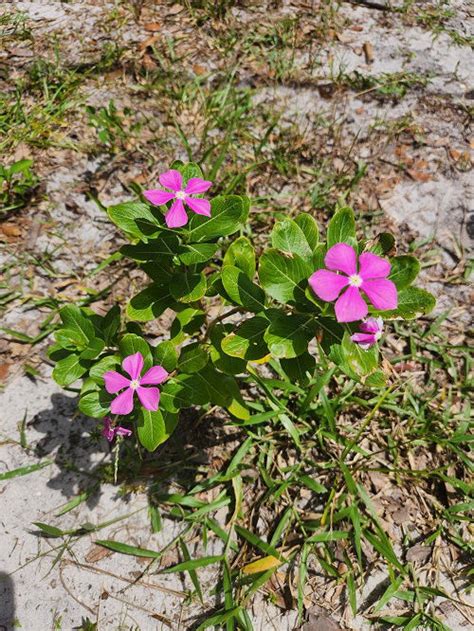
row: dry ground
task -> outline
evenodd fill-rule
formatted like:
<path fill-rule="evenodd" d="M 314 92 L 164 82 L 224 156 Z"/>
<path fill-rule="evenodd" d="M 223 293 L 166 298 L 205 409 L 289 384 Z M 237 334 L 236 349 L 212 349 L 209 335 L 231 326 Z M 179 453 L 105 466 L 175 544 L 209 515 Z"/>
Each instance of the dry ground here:
<path fill-rule="evenodd" d="M 323 224 L 341 196 L 357 209 L 364 231 L 375 234 L 387 226 L 396 233 L 401 253 L 416 250 L 423 262 L 422 283 L 438 297 L 436 312 L 416 329 L 402 327 L 388 336 L 387 345 L 400 381 L 414 384 L 403 405 L 418 397 L 419 410 L 434 410 L 446 419 L 447 435 L 468 434 L 468 329 L 473 290 L 468 285 L 474 230 L 473 131 L 470 127 L 474 97 L 473 10 L 466 1 L 366 1 L 164 2 L 118 0 L 114 2 L 0 2 L 0 145 L 3 165 L 29 157 L 38 183 L 28 190 L 4 197 L 6 212 L 0 211 L 2 332 L 0 343 L 0 379 L 3 383 L 0 458 L 0 520 L 3 531 L 0 556 L 0 578 L 0 624 L 25 630 L 89 628 L 82 617 L 104 629 L 192 629 L 203 612 L 209 613 L 221 603 L 212 590 L 217 575 L 203 571 L 204 606 L 191 597 L 189 577 L 155 575 L 146 559 L 112 553 L 92 543 L 97 539 L 114 539 L 158 551 L 180 534 L 181 524 L 168 517 L 160 533 L 150 534 L 146 492 L 153 475 L 183 485 L 183 479 L 167 479 L 157 463 L 136 482 L 119 487 L 103 482 L 111 458 L 105 443 L 88 439 L 96 423 L 74 414 L 74 393 L 62 393 L 52 382 L 44 352 L 61 303 L 72 300 L 100 311 L 118 300 L 125 300 L 141 275 L 112 257 L 122 240 L 100 206 L 131 198 L 134 184 L 154 184 L 157 175 L 175 158 L 197 160 L 222 191 L 247 191 L 254 200 L 251 221 L 255 243 L 263 243 L 275 218 L 307 209 Z M 398 553 L 413 566 L 413 583 L 445 590 L 453 600 L 434 594 L 425 607 L 450 629 L 469 629 L 474 624 L 465 584 L 466 549 L 442 530 L 440 511 L 466 501 L 467 463 L 442 443 L 411 437 L 403 422 L 399 428 L 386 411 L 388 426 L 380 425 L 381 441 L 396 429 L 414 444 L 400 452 L 399 468 L 414 471 L 412 480 L 371 470 L 363 480 Z M 328 579 L 314 561 L 305 600 L 305 631 L 370 628 L 375 604 L 386 588 L 386 572 L 374 557 L 358 587 L 359 613 L 352 614 L 343 581 Z M 217 472 L 243 438 L 221 428 L 222 419 L 215 419 L 203 435 L 182 427 L 161 458 L 169 462 L 191 462 L 189 478 L 202 476 L 201 464 Z M 256 629 L 300 629 L 288 579 L 282 571 L 258 594 L 249 610 Z M 67 530 L 85 522 L 100 525 L 123 515 L 123 519 L 77 537 L 39 538 L 32 521 L 46 522 Z M 2 479 L 1 473 L 37 463 L 44 466 L 22 477 Z M 159 562 L 165 568 L 181 558 L 172 545 Z M 424 482 L 423 472 L 437 468 L 450 478 Z M 383 606 L 393 616 L 412 607 L 404 602 Z M 464 544 L 470 537 L 465 520 L 454 527 Z M 79 506 L 61 516 L 61 505 L 76 498 Z M 443 628 L 412 625 L 387 623 L 379 628 Z M 210 542 L 207 554 L 219 549 L 219 540 Z M 262 514 L 263 523 L 270 523 L 276 515 Z M 400 334 L 413 335 L 412 348 Z M 225 524 L 225 509 L 214 516 Z M 385 442 L 384 463 L 392 455 Z M 341 413 L 341 424 L 353 422 Z M 419 547 L 430 536 L 429 547 Z"/>

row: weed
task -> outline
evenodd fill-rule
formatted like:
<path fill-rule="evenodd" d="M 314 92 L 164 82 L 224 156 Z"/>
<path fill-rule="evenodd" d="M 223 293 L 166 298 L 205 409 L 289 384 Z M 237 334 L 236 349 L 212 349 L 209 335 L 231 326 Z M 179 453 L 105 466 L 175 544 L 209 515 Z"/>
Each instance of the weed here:
<path fill-rule="evenodd" d="M 30 199 L 39 181 L 32 168 L 33 164 L 33 160 L 23 159 L 13 163 L 9 166 L 0 165 L 0 215 L 4 215 L 10 211 L 24 207 Z"/>

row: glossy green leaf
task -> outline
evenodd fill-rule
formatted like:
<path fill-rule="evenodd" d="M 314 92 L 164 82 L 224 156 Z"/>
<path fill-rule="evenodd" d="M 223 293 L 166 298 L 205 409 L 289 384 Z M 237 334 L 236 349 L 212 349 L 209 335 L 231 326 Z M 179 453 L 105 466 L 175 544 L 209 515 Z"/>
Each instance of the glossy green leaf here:
<path fill-rule="evenodd" d="M 203 241 L 218 237 L 227 236 L 237 231 L 246 219 L 246 210 L 247 206 L 242 198 L 234 195 L 228 196 L 218 196 L 211 200 L 211 217 L 206 217 L 202 215 L 194 214 L 190 220 L 188 237 L 190 242 L 196 242 Z"/>
<path fill-rule="evenodd" d="M 303 231 L 296 222 L 290 219 L 286 219 L 276 223 L 272 231 L 271 236 L 272 245 L 274 248 L 290 255 L 299 255 L 306 263 L 311 263 L 312 255 L 312 250 L 310 247 Z"/>
<path fill-rule="evenodd" d="M 263 311 L 265 307 L 265 293 L 259 286 L 252 282 L 244 272 L 238 268 L 230 265 L 223 266 L 221 274 L 222 283 L 227 294 L 233 302 L 244 307 L 249 311 L 256 313 Z"/>
<path fill-rule="evenodd" d="M 159 365 L 169 372 L 175 370 L 178 360 L 178 354 L 175 345 L 170 341 L 164 341 L 159 344 L 152 350 L 154 358 L 154 365 Z"/>
<path fill-rule="evenodd" d="M 158 317 L 169 307 L 173 305 L 174 300 L 171 294 L 169 285 L 162 285 L 152 284 L 131 298 L 127 306 L 126 311 L 129 318 L 140 322 L 144 322 L 152 320 Z"/>
<path fill-rule="evenodd" d="M 247 320 L 237 327 L 235 331 L 225 337 L 221 342 L 222 350 L 228 355 L 241 358 L 249 361 L 261 359 L 270 353 L 268 347 L 264 339 L 264 334 L 269 324 L 266 318 L 260 316 L 256 316 Z"/>
<path fill-rule="evenodd" d="M 244 373 L 246 370 L 247 362 L 243 359 L 231 356 L 225 353 L 222 348 L 222 341 L 234 326 L 229 324 L 225 325 L 219 324 L 215 324 L 210 331 L 210 336 L 211 344 L 209 352 L 212 361 L 218 370 L 228 374 L 235 375 Z"/>
<path fill-rule="evenodd" d="M 139 202 L 127 202 L 109 207 L 107 210 L 108 215 L 112 222 L 132 237 L 145 240 L 154 236 L 159 233 L 161 229 L 160 222 L 150 210 L 146 204 Z"/>
<path fill-rule="evenodd" d="M 209 261 L 215 254 L 219 247 L 218 243 L 195 243 L 197 244 L 192 244 L 180 246 L 178 253 L 179 260 L 186 265 L 193 265 Z"/>
<path fill-rule="evenodd" d="M 316 221 L 310 214 L 306 213 L 301 213 L 296 216 L 294 220 L 297 225 L 301 228 L 311 250 L 314 251 L 318 244 L 319 240 L 319 230 L 318 225 Z"/>
<path fill-rule="evenodd" d="M 433 295 L 425 290 L 410 286 L 398 292 L 398 305 L 397 309 L 389 311 L 381 311 L 380 315 L 385 319 L 400 317 L 404 319 L 412 319 L 416 317 L 430 313 L 435 306 L 436 301 Z"/>
<path fill-rule="evenodd" d="M 207 287 L 207 282 L 204 273 L 180 272 L 175 275 L 170 282 L 169 286 L 172 297 L 179 302 L 188 303 L 198 301 L 205 295 Z"/>
<path fill-rule="evenodd" d="M 307 280 L 314 270 L 311 265 L 302 260 L 297 254 L 290 257 L 284 255 L 274 249 L 270 249 L 264 253 L 260 259 L 259 276 L 262 285 L 265 290 L 271 297 L 280 302 L 285 303 L 292 301 L 306 301 L 304 291 L 307 285 Z"/>
<path fill-rule="evenodd" d="M 280 363 L 283 370 L 291 382 L 295 383 L 295 382 L 303 385 L 307 384 L 313 375 L 315 370 L 316 362 L 314 356 L 307 352 L 303 352 L 302 354 L 290 359 L 281 359 Z"/>
<path fill-rule="evenodd" d="M 86 373 L 88 365 L 88 362 L 80 358 L 80 356 L 76 354 L 72 354 L 58 361 L 53 370 L 53 377 L 58 384 L 62 386 L 69 386 Z"/>
<path fill-rule="evenodd" d="M 416 258 L 406 255 L 390 258 L 391 268 L 391 273 L 390 271 L 389 279 L 394 282 L 398 290 L 401 290 L 409 286 L 416 278 L 420 270 L 420 264 Z"/>
<path fill-rule="evenodd" d="M 138 413 L 137 428 L 137 433 L 141 444 L 149 451 L 153 451 L 161 444 L 166 441 L 175 429 L 178 419 L 178 414 L 164 410 L 150 411 L 141 407 Z"/>
<path fill-rule="evenodd" d="M 250 280 L 255 275 L 256 267 L 256 259 L 254 249 L 247 237 L 241 236 L 232 243 L 226 252 L 223 261 L 224 266 L 230 265 L 238 268 L 244 272 Z"/>
<path fill-rule="evenodd" d="M 337 211 L 331 219 L 328 225 L 327 236 L 327 245 L 328 249 L 334 245 L 343 242 L 351 245 L 355 245 L 356 234 L 355 229 L 355 223 L 354 214 L 351 208 L 346 207 Z"/>
<path fill-rule="evenodd" d="M 93 324 L 81 310 L 80 308 L 75 305 L 70 304 L 63 307 L 60 311 L 60 317 L 65 326 L 64 328 L 70 331 L 74 331 L 78 339 L 81 339 L 84 346 L 87 346 L 87 343 L 97 335 Z"/>
<path fill-rule="evenodd" d="M 206 349 L 202 347 L 199 343 L 192 343 L 182 348 L 178 363 L 178 370 L 183 373 L 193 373 L 202 370 L 209 360 L 209 355 Z"/>
<path fill-rule="evenodd" d="M 313 316 L 299 315 L 287 315 L 280 311 L 274 309 L 267 311 L 267 316 L 270 322 L 270 324 L 264 335 L 265 340 L 272 355 L 277 358 L 294 358 L 307 351 L 309 341 L 314 337 L 316 329 Z"/>
<path fill-rule="evenodd" d="M 135 353 L 139 352 L 142 354 L 144 361 L 144 366 L 143 370 L 147 370 L 153 365 L 152 353 L 148 343 L 141 337 L 133 333 L 127 333 L 121 340 L 119 344 L 119 349 L 122 357 L 124 358 Z"/>
<path fill-rule="evenodd" d="M 123 245 L 120 251 L 123 255 L 138 261 L 152 261 L 163 258 L 172 258 L 178 251 L 179 240 L 177 236 L 173 234 L 162 234 L 157 239 L 150 240 L 146 243 L 141 242 L 135 245 Z"/>

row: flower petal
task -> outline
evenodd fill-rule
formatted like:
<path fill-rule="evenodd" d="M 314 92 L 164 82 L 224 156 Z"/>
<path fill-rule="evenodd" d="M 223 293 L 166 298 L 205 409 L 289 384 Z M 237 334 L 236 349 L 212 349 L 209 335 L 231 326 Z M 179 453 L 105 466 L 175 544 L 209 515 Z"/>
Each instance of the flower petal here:
<path fill-rule="evenodd" d="M 140 385 L 145 385 L 160 384 L 168 378 L 168 373 L 165 369 L 160 366 L 153 366 L 147 371 L 140 381 Z"/>
<path fill-rule="evenodd" d="M 359 256 L 359 274 L 363 279 L 384 278 L 390 274 L 391 264 L 386 260 L 370 252 L 366 252 Z"/>
<path fill-rule="evenodd" d="M 185 189 L 184 189 L 187 194 L 197 194 L 205 192 L 212 186 L 213 182 L 204 180 L 200 178 L 190 178 L 187 184 Z"/>
<path fill-rule="evenodd" d="M 360 323 L 359 327 L 361 332 L 367 333 L 371 333 L 376 334 L 374 333 L 382 332 L 383 328 L 383 321 L 381 317 L 373 318 L 375 317 L 369 317 L 364 321 Z"/>
<path fill-rule="evenodd" d="M 210 217 L 211 215 L 211 208 L 210 203 L 207 199 L 195 198 L 187 197 L 185 202 L 189 208 L 198 214 L 203 215 Z"/>
<path fill-rule="evenodd" d="M 172 199 L 174 199 L 175 195 L 173 192 L 167 192 L 167 191 L 151 189 L 152 190 L 147 190 L 143 191 L 143 196 L 150 202 L 155 205 L 164 205 Z"/>
<path fill-rule="evenodd" d="M 142 354 L 139 352 L 128 356 L 123 360 L 122 365 L 123 370 L 127 372 L 130 376 L 133 381 L 139 379 L 143 366 L 144 362 Z"/>
<path fill-rule="evenodd" d="M 113 414 L 126 415 L 130 413 L 133 409 L 133 389 L 127 388 L 112 401 L 110 409 Z"/>
<path fill-rule="evenodd" d="M 368 311 L 367 305 L 361 296 L 358 288 L 350 285 L 345 292 L 339 297 L 335 305 L 336 318 L 338 322 L 351 322 L 363 319 L 367 315 Z"/>
<path fill-rule="evenodd" d="M 111 426 L 111 422 L 109 417 L 105 417 L 103 420 L 103 426 L 102 435 L 111 443 L 114 437 L 114 431 Z"/>
<path fill-rule="evenodd" d="M 178 199 L 175 200 L 170 209 L 165 215 L 165 219 L 166 223 L 169 228 L 175 228 L 183 226 L 187 224 L 188 220 L 187 214 L 182 201 Z"/>
<path fill-rule="evenodd" d="M 325 263 L 326 267 L 332 270 L 342 271 L 343 272 L 350 276 L 357 273 L 357 256 L 353 247 L 345 243 L 338 243 L 329 249 L 325 257 Z"/>
<path fill-rule="evenodd" d="M 374 335 L 369 333 L 356 333 L 351 336 L 351 340 L 355 343 L 359 344 L 362 348 L 367 349 L 374 345 L 376 343 L 376 339 Z"/>
<path fill-rule="evenodd" d="M 364 280 L 361 286 L 361 288 L 365 293 L 374 307 L 379 310 L 387 310 L 396 309 L 398 304 L 397 290 L 395 285 L 393 282 L 386 279 L 378 279 L 374 280 Z"/>
<path fill-rule="evenodd" d="M 312 274 L 308 281 L 315 294 L 324 301 L 333 301 L 338 297 L 341 291 L 349 282 L 347 277 L 335 273 L 327 270 L 321 269 Z"/>
<path fill-rule="evenodd" d="M 129 386 L 130 380 L 122 375 L 115 371 L 107 371 L 101 376 L 104 380 L 105 384 L 105 388 L 108 393 L 115 393 Z"/>
<path fill-rule="evenodd" d="M 176 192 L 182 190 L 182 177 L 180 172 L 176 170 L 172 169 L 164 173 L 159 176 L 159 181 L 161 185 L 172 190 Z"/>
<path fill-rule="evenodd" d="M 132 431 L 126 428 L 119 426 L 118 426 L 114 428 L 114 430 L 115 434 L 127 437 L 131 435 L 132 433 Z"/>
<path fill-rule="evenodd" d="M 137 393 L 141 403 L 145 409 L 152 411 L 157 411 L 159 403 L 160 397 L 160 392 L 158 388 L 152 387 L 148 388 L 138 387 L 137 389 Z"/>

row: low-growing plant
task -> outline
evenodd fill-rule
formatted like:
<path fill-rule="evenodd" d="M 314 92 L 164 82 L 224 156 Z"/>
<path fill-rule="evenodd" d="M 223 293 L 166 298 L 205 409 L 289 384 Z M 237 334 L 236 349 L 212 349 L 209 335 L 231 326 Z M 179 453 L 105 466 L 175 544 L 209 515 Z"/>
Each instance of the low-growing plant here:
<path fill-rule="evenodd" d="M 20 209 L 27 203 L 35 189 L 39 181 L 32 168 L 34 162 L 29 159 L 21 159 L 9 165 L 0 165 L 0 214 L 4 214 L 10 211 Z"/>
<path fill-rule="evenodd" d="M 86 415 L 103 420 L 107 440 L 132 435 L 151 452 L 170 437 L 184 408 L 213 405 L 225 409 L 235 422 L 247 423 L 254 412 L 262 410 L 255 394 L 259 375 L 273 373 L 290 383 L 307 386 L 317 374 L 322 378 L 330 371 L 338 370 L 367 387 L 381 388 L 386 380 L 378 344 L 382 334 L 382 320 L 411 319 L 430 311 L 436 302 L 431 294 L 412 285 L 421 267 L 413 256 L 394 256 L 394 237 L 386 232 L 369 241 L 358 238 L 352 208 L 340 206 L 329 221 L 324 239 L 313 216 L 304 212 L 276 223 L 270 235 L 271 246 L 258 253 L 245 233 L 251 201 L 243 195 L 217 195 L 209 201 L 202 195 L 212 188 L 197 164 L 175 162 L 170 170 L 159 177 L 162 189 L 144 191 L 140 199 L 108 207 L 108 216 L 131 241 L 119 250 L 123 256 L 132 259 L 149 278 L 148 284 L 129 300 L 124 314 L 116 304 L 103 316 L 70 303 L 61 309 L 61 324 L 48 355 L 56 364 L 52 376 L 64 388 L 82 379 L 78 408 Z M 142 327 L 160 317 L 167 309 L 175 314 L 169 331 L 160 331 L 161 342 L 151 345 Z"/>

